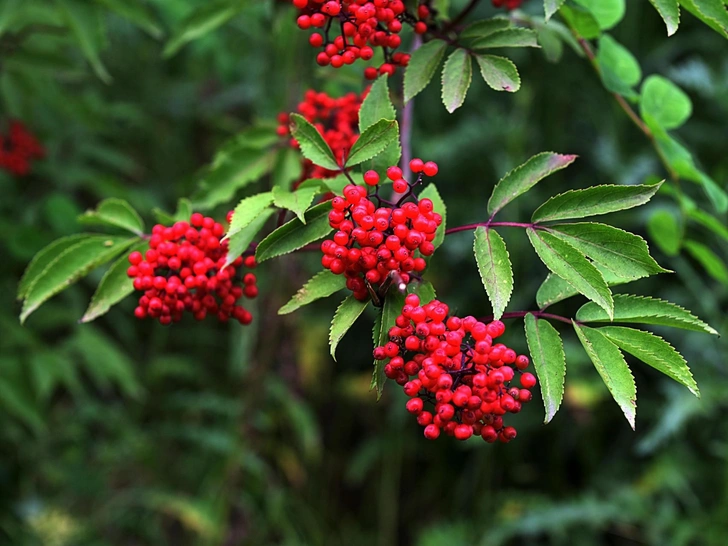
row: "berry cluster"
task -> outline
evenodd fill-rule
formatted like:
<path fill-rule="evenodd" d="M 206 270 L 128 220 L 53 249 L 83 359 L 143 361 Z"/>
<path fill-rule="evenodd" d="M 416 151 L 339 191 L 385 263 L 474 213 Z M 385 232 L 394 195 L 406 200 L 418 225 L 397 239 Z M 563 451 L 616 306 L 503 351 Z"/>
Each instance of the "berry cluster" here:
<path fill-rule="evenodd" d="M 425 5 L 419 5 L 416 17 L 407 13 L 403 0 L 292 0 L 293 5 L 302 11 L 297 20 L 298 27 L 306 31 L 311 28 L 322 29 L 323 33 L 317 32 L 312 33 L 309 39 L 310 45 L 317 49 L 322 48 L 316 59 L 318 65 L 337 68 L 352 64 L 358 59 L 368 61 L 374 57 L 374 48 L 381 46 L 385 61 L 379 68 L 369 67 L 365 70 L 365 76 L 369 79 L 375 79 L 378 74 L 393 74 L 398 66 L 407 66 L 411 56 L 401 52 L 394 52 L 401 44 L 400 33 L 403 27 L 403 22 L 413 24 L 415 32 L 422 34 L 427 31 L 427 21 L 431 15 L 430 9 Z M 337 35 L 331 39 L 332 27 L 336 29 Z"/>
<path fill-rule="evenodd" d="M 402 170 L 394 165 L 387 170 L 387 177 L 393 181 L 394 191 L 405 194 L 396 204 L 388 202 L 378 196 L 378 189 L 370 197 L 365 186 L 349 185 L 344 188 L 343 197 L 338 196 L 333 199 L 329 219 L 330 226 L 337 230 L 332 239 L 324 240 L 321 246 L 323 266 L 336 274 L 344 274 L 347 278 L 346 285 L 356 298 L 363 301 L 370 297 L 367 282 L 372 289 L 378 289 L 385 280 L 397 276 L 397 284 L 407 285 L 412 277 L 425 269 L 426 263 L 422 256 L 430 256 L 434 251 L 433 241 L 438 227 L 442 222 L 442 216 L 434 211 L 432 200 L 426 199 L 404 202 L 412 193 L 413 188 L 422 182 L 423 175 L 430 176 L 437 174 L 438 168 L 435 163 L 414 159 L 410 164 L 411 170 L 419 175 L 414 183 L 410 184 L 402 178 Z M 380 178 L 376 171 L 367 171 L 364 175 L 364 181 L 369 186 L 378 186 Z"/>
<path fill-rule="evenodd" d="M 176 222 L 171 228 L 155 224 L 149 242 L 150 249 L 144 255 L 136 250 L 127 257 L 131 265 L 126 272 L 133 280 L 134 289 L 144 292 L 135 310 L 135 316 L 140 319 L 151 317 L 166 325 L 181 320 L 184 311 L 190 311 L 197 320 L 202 320 L 209 314 L 215 314 L 223 323 L 233 317 L 243 324 L 249 324 L 252 319 L 251 313 L 236 302 L 242 297 L 253 298 L 257 296 L 256 276 L 249 272 L 237 279 L 236 274 L 242 265 L 250 269 L 257 267 L 253 254 L 239 257 L 229 266 L 224 268 L 227 255 L 227 241 L 220 241 L 225 231 L 221 224 L 199 213 L 193 213 L 189 222 Z M 228 221 L 232 218 L 229 212 Z"/>
<path fill-rule="evenodd" d="M 427 439 L 436 439 L 442 431 L 463 441 L 474 435 L 480 436 L 487 442 L 508 442 L 516 437 L 516 428 L 503 425 L 503 414 L 520 412 L 523 403 L 530 401 L 532 396 L 530 389 L 537 383 L 534 374 L 522 372 L 529 366 L 529 359 L 500 343 L 494 344 L 494 340 L 505 332 L 505 326 L 500 320 L 485 324 L 470 316 L 463 318 L 449 315 L 448 306 L 436 300 L 421 306 L 418 295 L 411 294 L 406 297 L 404 308 L 389 331 L 389 342 L 373 351 L 376 360 L 390 359 L 384 368 L 385 375 L 404 387 L 404 391 L 410 398 L 406 405 L 407 410 L 416 416 Z M 518 387 L 511 382 L 517 372 L 521 373 Z M 435 405 L 433 411 L 425 410 L 425 400 Z"/>
<path fill-rule="evenodd" d="M 523 4 L 524 0 L 492 0 L 493 7 L 499 8 L 503 7 L 509 11 L 514 10 L 518 8 Z"/>
<path fill-rule="evenodd" d="M 354 93 L 349 93 L 339 98 L 333 98 L 323 92 L 318 92 L 310 90 L 305 93 L 303 101 L 297 106 L 297 112 L 316 127 L 334 153 L 335 157 L 340 164 L 344 164 L 351 148 L 358 138 L 359 111 L 362 103 L 368 92 L 368 88 L 360 96 Z M 326 178 L 334 176 L 338 173 L 313 164 L 310 160 L 304 159 L 304 171 L 302 180 L 309 178 Z M 278 117 L 279 125 L 277 131 L 280 136 L 290 136 L 289 124 L 290 120 L 288 114 L 282 112 Z M 291 145 L 297 149 L 298 143 L 295 139 L 291 139 Z"/>
<path fill-rule="evenodd" d="M 0 134 L 0 167 L 17 176 L 23 176 L 28 174 L 30 170 L 30 161 L 33 159 L 39 159 L 45 156 L 45 150 L 33 134 L 28 131 L 24 124 L 18 121 L 11 121 L 8 135 L 4 135 Z"/>

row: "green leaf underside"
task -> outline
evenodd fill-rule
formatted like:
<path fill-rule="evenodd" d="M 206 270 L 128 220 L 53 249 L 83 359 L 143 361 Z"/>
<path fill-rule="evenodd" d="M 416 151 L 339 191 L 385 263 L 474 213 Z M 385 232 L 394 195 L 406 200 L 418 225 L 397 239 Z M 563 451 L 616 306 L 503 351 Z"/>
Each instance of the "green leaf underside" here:
<path fill-rule="evenodd" d="M 688 388 L 696 396 L 700 396 L 699 390 L 685 359 L 668 342 L 652 333 L 630 328 L 615 326 L 606 326 L 597 330 L 605 335 L 622 350 L 628 353 Z"/>
<path fill-rule="evenodd" d="M 509 20 L 505 18 L 496 17 L 494 18 L 477 21 L 467 26 L 460 34 L 460 39 L 480 38 L 491 34 L 497 31 L 509 28 L 511 24 Z"/>
<path fill-rule="evenodd" d="M 615 400 L 622 410 L 625 416 L 633 429 L 635 428 L 636 410 L 636 386 L 630 370 L 619 348 L 603 334 L 598 330 L 574 323 L 574 328 L 586 352 Z"/>
<path fill-rule="evenodd" d="M 305 224 L 305 212 L 310 206 L 315 196 L 319 191 L 315 188 L 308 188 L 298 189 L 292 192 L 273 187 L 273 202 L 278 207 L 292 211 Z"/>
<path fill-rule="evenodd" d="M 423 90 L 429 83 L 432 79 L 441 61 L 447 47 L 447 43 L 442 40 L 431 40 L 413 52 L 410 60 L 404 74 L 404 102 L 408 102 Z"/>
<path fill-rule="evenodd" d="M 537 303 L 540 309 L 544 308 L 579 294 L 579 292 L 569 283 L 553 273 L 550 273 L 539 288 L 536 297 Z M 631 278 L 626 276 L 618 275 L 596 263 L 595 265 L 605 280 L 608 286 L 613 286 L 628 283 L 640 277 Z"/>
<path fill-rule="evenodd" d="M 512 268 L 508 252 L 504 241 L 494 229 L 487 229 L 481 226 L 475 230 L 474 245 L 474 253 L 480 276 L 492 306 L 494 319 L 499 320 L 505 311 L 513 290 L 513 277 Z"/>
<path fill-rule="evenodd" d="M 360 301 L 354 298 L 353 294 L 345 298 L 339 306 L 336 311 L 332 321 L 329 337 L 330 345 L 330 355 L 336 360 L 335 352 L 338 345 L 341 340 L 369 304 L 369 301 Z"/>
<path fill-rule="evenodd" d="M 144 230 L 144 225 L 142 220 L 138 213 L 133 209 L 129 203 L 121 199 L 112 198 L 103 200 L 97 207 L 96 210 L 89 210 L 79 217 L 79 221 L 83 223 L 107 225 L 127 230 L 137 235 L 143 234 Z"/>
<path fill-rule="evenodd" d="M 400 314 L 404 304 L 405 296 L 396 290 L 392 290 L 387 293 L 382 309 L 382 312 L 379 314 L 375 323 L 374 336 L 375 347 L 385 345 L 389 340 L 388 332 L 391 327 L 395 325 L 396 317 Z M 378 400 L 381 397 L 386 379 L 383 371 L 385 363 L 385 361 L 374 360 L 374 372 L 372 380 L 372 389 L 376 388 Z"/>
<path fill-rule="evenodd" d="M 537 35 L 533 30 L 522 28 L 511 28 L 509 29 L 499 30 L 480 38 L 474 40 L 471 46 L 474 49 L 500 48 L 507 47 L 533 47 L 538 48 Z"/>
<path fill-rule="evenodd" d="M 230 265 L 240 256 L 247 251 L 248 251 L 253 240 L 263 228 L 265 224 L 275 211 L 271 209 L 264 210 L 264 211 L 244 228 L 238 231 L 228 238 L 228 250 L 225 264 L 225 268 Z"/>
<path fill-rule="evenodd" d="M 649 0 L 658 12 L 666 25 L 668 36 L 672 36 L 678 29 L 680 20 L 680 13 L 678 0 Z"/>
<path fill-rule="evenodd" d="M 291 131 L 292 135 L 297 141 L 304 156 L 315 164 L 330 170 L 339 171 L 341 168 L 337 162 L 331 149 L 317 129 L 302 116 L 293 112 L 290 116 L 291 122 Z"/>
<path fill-rule="evenodd" d="M 493 214 L 530 189 L 543 179 L 551 174 L 568 166 L 576 159 L 576 155 L 563 155 L 550 152 L 544 152 L 530 158 L 527 162 L 511 171 L 502 178 L 494 188 L 488 203 L 488 213 Z"/>
<path fill-rule="evenodd" d="M 128 255 L 126 252 L 109 268 L 102 278 L 93 296 L 89 305 L 80 322 L 85 323 L 92 321 L 108 312 L 114 306 L 134 291 L 133 284 L 133 280 L 127 274 L 127 270 L 129 266 Z M 131 247 L 128 253 L 135 251 L 139 251 L 143 254 L 149 245 L 148 241 L 143 241 Z"/>
<path fill-rule="evenodd" d="M 391 144 L 395 142 L 399 139 L 399 131 L 397 122 L 394 120 L 379 120 L 368 128 L 361 134 L 352 147 L 346 161 L 346 166 L 349 167 L 357 165 L 376 156 L 383 151 Z"/>
<path fill-rule="evenodd" d="M 644 296 L 626 295 L 614 295 L 614 322 L 629 323 L 637 323 L 667 326 L 718 335 L 717 331 L 684 308 L 672 303 L 662 300 Z M 611 322 L 610 317 L 601 309 L 592 303 L 586 303 L 577 312 L 576 319 L 581 322 Z"/>
<path fill-rule="evenodd" d="M 452 113 L 462 105 L 464 101 L 472 80 L 472 62 L 469 54 L 465 49 L 457 48 L 449 57 L 444 65 L 442 76 L 442 100 L 448 112 Z"/>
<path fill-rule="evenodd" d="M 605 34 L 600 39 L 597 57 L 601 78 L 606 88 L 611 91 L 636 100 L 639 96 L 632 88 L 642 80 L 641 66 L 631 52 L 609 35 Z"/>
<path fill-rule="evenodd" d="M 48 263 L 29 285 L 25 294 L 25 299 L 20 317 L 21 323 L 43 303 L 81 278 L 97 267 L 112 259 L 136 242 L 139 238 L 130 238 L 107 236 L 89 236 L 69 246 Z"/>
<path fill-rule="evenodd" d="M 419 195 L 419 199 L 429 198 L 433 203 L 433 211 L 441 215 L 442 217 L 442 223 L 438 226 L 435 237 L 432 242 L 436 249 L 444 242 L 446 227 L 446 219 L 447 213 L 446 206 L 439 193 L 434 183 L 429 183 Z"/>
<path fill-rule="evenodd" d="M 525 316 L 525 333 L 529 350 L 539 382 L 545 410 L 545 423 L 550 422 L 558 410 L 563 399 L 566 368 L 565 356 L 563 343 L 558 332 L 547 320 L 537 318 L 530 313 Z"/>
<path fill-rule="evenodd" d="M 476 54 L 475 57 L 478 63 L 482 77 L 488 86 L 497 91 L 515 92 L 519 90 L 521 85 L 521 80 L 516 65 L 509 59 L 497 56 Z"/>
<path fill-rule="evenodd" d="M 340 290 L 344 289 L 346 284 L 346 278 L 342 275 L 336 275 L 328 270 L 322 270 L 313 277 L 301 287 L 291 300 L 278 310 L 278 315 L 283 315 L 291 313 L 312 302 L 329 296 Z"/>
<path fill-rule="evenodd" d="M 24 299 L 31 284 L 52 261 L 70 247 L 85 239 L 98 236 L 91 234 L 74 234 L 54 241 L 39 251 L 33 258 L 27 267 L 20 281 L 18 288 L 17 299 L 20 300 Z"/>
<path fill-rule="evenodd" d="M 582 294 L 596 303 L 610 315 L 613 313 L 613 300 L 611 292 L 599 270 L 590 262 L 574 247 L 549 233 L 528 228 L 527 233 L 532 245 L 542 261 L 548 268 L 552 272 L 566 281 Z"/>
<path fill-rule="evenodd" d="M 230 238 L 247 226 L 274 202 L 274 197 L 272 192 L 264 192 L 242 199 L 234 209 L 231 223 L 225 238 Z"/>
<path fill-rule="evenodd" d="M 564 4 L 565 0 L 544 0 L 545 18 L 547 22 L 560 8 Z"/>
<path fill-rule="evenodd" d="M 261 241 L 256 250 L 256 258 L 259 263 L 268 259 L 295 251 L 323 237 L 332 231 L 328 219 L 328 214 L 331 209 L 331 202 L 327 201 L 309 209 L 305 214 L 306 224 L 295 218 L 278 228 Z"/>
<path fill-rule="evenodd" d="M 207 173 L 202 180 L 201 189 L 193 198 L 194 208 L 198 210 L 212 208 L 220 204 L 228 203 L 234 198 L 236 193 L 265 175 L 272 170 L 276 154 L 275 150 L 262 150 L 245 148 L 228 155 Z"/>
<path fill-rule="evenodd" d="M 680 0 L 680 4 L 691 13 L 724 37 L 728 39 L 728 14 L 724 5 L 721 0 Z"/>
<path fill-rule="evenodd" d="M 594 262 L 607 269 L 616 275 L 635 279 L 669 271 L 663 268 L 650 256 L 647 244 L 641 237 L 608 225 L 596 223 L 555 224 L 549 232 L 565 241 L 587 256 Z"/>

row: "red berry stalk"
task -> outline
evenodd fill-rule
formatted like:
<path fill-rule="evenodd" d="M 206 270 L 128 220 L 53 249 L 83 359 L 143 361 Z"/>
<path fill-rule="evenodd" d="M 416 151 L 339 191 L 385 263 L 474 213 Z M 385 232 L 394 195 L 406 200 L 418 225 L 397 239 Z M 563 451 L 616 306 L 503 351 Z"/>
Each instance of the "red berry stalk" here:
<path fill-rule="evenodd" d="M 475 434 L 491 444 L 497 440 L 506 443 L 515 438 L 517 433 L 513 426 L 504 426 L 503 417 L 506 413 L 517 413 L 532 397 L 530 390 L 537 383 L 532 373 L 522 373 L 529 366 L 529 359 L 500 343 L 493 342 L 505 332 L 505 326 L 500 320 L 485 324 L 470 316 L 463 318 L 449 315 L 449 306 L 436 300 L 421 306 L 418 295 L 411 294 L 406 297 L 404 308 L 389 331 L 389 342 L 373 351 L 375 360 L 389 360 L 384 367 L 385 375 L 403 386 L 405 393 L 411 398 L 406 405 L 408 411 L 416 416 L 426 438 L 435 439 L 443 432 L 460 440 L 466 440 Z M 512 382 L 517 373 L 521 374 L 519 387 Z M 432 405 L 432 411 L 425 409 L 425 403 Z"/>
<path fill-rule="evenodd" d="M 378 74 L 393 74 L 398 66 L 402 67 L 408 64 L 411 55 L 400 52 L 393 52 L 402 45 L 400 34 L 404 23 L 412 24 L 416 33 L 425 33 L 428 27 L 426 22 L 430 17 L 430 9 L 425 5 L 420 5 L 416 16 L 406 13 L 405 2 L 398 0 L 292 0 L 293 5 L 302 11 L 296 23 L 303 30 L 314 28 L 322 31 L 312 33 L 309 39 L 310 46 L 321 50 L 315 59 L 319 65 L 337 68 L 352 64 L 358 60 L 369 61 L 374 57 L 374 48 L 381 47 L 385 61 L 379 68 L 371 67 L 366 68 L 365 75 L 368 79 L 375 79 Z"/>
<path fill-rule="evenodd" d="M 378 196 L 379 175 L 374 171 L 367 171 L 364 175 L 365 183 L 370 187 L 378 187 L 372 195 L 365 186 L 348 185 L 344 189 L 344 195 L 333 199 L 329 219 L 330 226 L 337 230 L 332 239 L 325 240 L 321 245 L 323 266 L 336 274 L 344 274 L 347 278 L 346 287 L 352 291 L 355 298 L 363 301 L 368 299 L 373 292 L 377 293 L 387 280 L 396 280 L 397 285 L 406 285 L 427 266 L 423 256 L 431 256 L 435 249 L 432 242 L 442 221 L 441 215 L 434 211 L 432 200 L 426 199 L 403 202 L 412 195 L 413 188 L 422 182 L 423 176 L 434 176 L 437 172 L 437 165 L 433 162 L 424 163 L 417 158 L 410 163 L 413 172 L 420 174 L 412 185 L 402 178 L 402 170 L 394 165 L 388 169 L 387 175 L 393 182 L 395 191 L 406 194 L 398 203 L 392 204 Z"/>
<path fill-rule="evenodd" d="M 10 121 L 9 135 L 4 135 L 0 134 L 0 167 L 17 176 L 25 176 L 30 172 L 31 160 L 39 159 L 45 157 L 45 150 L 35 136 L 29 132 L 23 123 L 18 121 Z"/>
<path fill-rule="evenodd" d="M 185 311 L 189 312 L 199 321 L 210 315 L 216 315 L 219 320 L 224 322 L 234 317 L 242 324 L 249 324 L 252 319 L 252 314 L 237 302 L 243 297 L 254 299 L 257 295 L 256 276 L 252 273 L 241 274 L 242 265 L 251 270 L 257 266 L 252 252 L 237 258 L 229 267 L 224 267 L 227 256 L 227 241 L 220 241 L 225 231 L 221 224 L 199 213 L 193 213 L 189 222 L 176 222 L 171 228 L 155 224 L 149 241 L 150 247 L 144 255 L 137 251 L 131 253 L 128 258 L 131 265 L 127 271 L 128 276 L 134 279 L 134 289 L 144 292 L 135 311 L 135 316 L 140 319 L 151 317 L 166 325 L 181 320 Z M 232 211 L 227 217 L 230 222 Z"/>

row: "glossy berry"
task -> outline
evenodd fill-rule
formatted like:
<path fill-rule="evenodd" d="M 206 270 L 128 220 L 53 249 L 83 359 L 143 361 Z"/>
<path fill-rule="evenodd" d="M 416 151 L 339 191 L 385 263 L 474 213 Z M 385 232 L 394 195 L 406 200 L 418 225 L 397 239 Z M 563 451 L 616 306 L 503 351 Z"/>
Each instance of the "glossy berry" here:
<path fill-rule="evenodd" d="M 528 363 L 528 358 L 522 355 L 510 358 L 511 349 L 495 340 L 506 331 L 501 321 L 495 321 L 485 324 L 472 317 L 461 318 L 449 315 L 448 306 L 436 300 L 424 304 L 417 295 L 411 294 L 406 297 L 400 316 L 395 317 L 395 325 L 389 329 L 389 343 L 374 350 L 375 358 L 385 360 L 384 374 L 402 386 L 405 393 L 410 399 L 406 405 L 408 412 L 416 415 L 418 424 L 424 427 L 424 436 L 429 439 L 436 439 L 443 433 L 462 441 L 478 435 L 486 442 L 509 442 L 517 436 L 515 428 L 503 424 L 506 413 L 518 413 L 532 398 L 530 389 L 536 384 L 535 376 L 526 372 L 520 376 L 520 388 L 512 382 L 516 374 L 515 365 Z"/>
<path fill-rule="evenodd" d="M 365 183 L 370 186 L 376 186 L 379 182 L 380 178 L 377 172 L 373 170 L 368 170 L 370 171 L 365 172 L 363 176 Z"/>

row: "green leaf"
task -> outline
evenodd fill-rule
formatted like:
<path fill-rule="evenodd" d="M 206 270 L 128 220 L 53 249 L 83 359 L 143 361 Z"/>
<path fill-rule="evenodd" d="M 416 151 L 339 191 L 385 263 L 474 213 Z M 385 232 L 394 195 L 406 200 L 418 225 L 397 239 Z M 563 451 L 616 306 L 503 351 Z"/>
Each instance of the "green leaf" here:
<path fill-rule="evenodd" d="M 300 220 L 305 224 L 305 218 L 304 213 L 310 206 L 315 196 L 319 191 L 315 188 L 307 188 L 299 189 L 293 192 L 282 190 L 274 186 L 273 191 L 274 203 L 277 207 L 289 210 L 295 213 Z"/>
<path fill-rule="evenodd" d="M 185 221 L 189 222 L 190 218 L 193 213 L 193 209 L 192 204 L 190 200 L 186 198 L 178 198 L 177 208 L 174 215 L 173 220 L 176 221 Z"/>
<path fill-rule="evenodd" d="M 274 196 L 273 192 L 264 192 L 242 199 L 235 208 L 233 214 L 226 238 L 230 238 L 236 233 L 244 228 L 248 225 L 255 219 L 267 208 L 274 202 Z"/>
<path fill-rule="evenodd" d="M 611 292 L 600 272 L 579 251 L 569 244 L 546 232 L 528 228 L 527 233 L 532 245 L 541 259 L 548 269 L 566 281 L 582 294 L 606 310 L 610 316 L 613 312 L 613 300 Z"/>
<path fill-rule="evenodd" d="M 83 54 L 86 58 L 99 79 L 108 84 L 112 79 L 101 59 L 99 53 L 105 43 L 104 27 L 101 20 L 102 15 L 99 7 L 79 0 L 55 0 L 61 14 L 66 24 L 70 29 Z"/>
<path fill-rule="evenodd" d="M 669 256 L 674 256 L 678 254 L 682 245 L 683 233 L 683 226 L 678 221 L 672 213 L 666 210 L 659 210 L 654 212 L 647 222 L 647 230 L 650 237 L 657 245 L 663 253 Z"/>
<path fill-rule="evenodd" d="M 497 31 L 473 41 L 471 48 L 474 49 L 501 48 L 506 47 L 539 47 L 536 34 L 533 30 L 522 28 L 511 28 Z"/>
<path fill-rule="evenodd" d="M 395 325 L 396 317 L 401 314 L 405 299 L 405 295 L 393 289 L 387 293 L 382 309 L 375 322 L 373 333 L 375 347 L 382 346 L 386 344 L 389 340 L 388 333 L 391 327 Z M 381 397 L 386 379 L 384 372 L 385 361 L 375 360 L 371 388 L 376 389 L 378 399 Z"/>
<path fill-rule="evenodd" d="M 139 251 L 143 253 L 147 249 L 149 245 L 148 241 L 142 241 L 132 247 L 113 264 L 111 266 L 103 276 L 95 292 L 87 309 L 80 322 L 85 323 L 92 321 L 108 312 L 111 308 L 122 300 L 134 291 L 133 285 L 133 281 L 127 274 L 127 270 L 129 266 L 128 258 L 128 254 L 134 251 Z"/>
<path fill-rule="evenodd" d="M 410 283 L 407 288 L 408 292 L 418 295 L 422 304 L 426 304 L 437 298 L 436 297 L 436 293 L 432 284 L 428 281 L 416 281 Z"/>
<path fill-rule="evenodd" d="M 298 142 L 304 156 L 315 164 L 330 170 L 338 171 L 342 168 L 337 162 L 331 149 L 317 128 L 300 115 L 294 113 L 290 115 L 291 123 L 291 131 L 292 135 Z"/>
<path fill-rule="evenodd" d="M 726 241 L 728 241 L 728 228 L 719 220 L 713 216 L 699 209 L 693 209 L 688 212 L 688 217 L 709 230 Z"/>
<path fill-rule="evenodd" d="M 600 37 L 598 52 L 596 58 L 604 85 L 608 90 L 633 99 L 639 98 L 632 88 L 640 82 L 642 78 L 641 68 L 637 60 L 630 51 L 620 44 L 607 33 Z"/>
<path fill-rule="evenodd" d="M 398 141 L 399 137 L 398 123 L 394 120 L 380 120 L 365 130 L 359 137 L 351 149 L 345 163 L 347 168 L 361 163 L 374 157 L 383 151 L 390 145 Z"/>
<path fill-rule="evenodd" d="M 98 3 L 102 4 L 110 10 L 125 18 L 146 32 L 151 36 L 158 39 L 163 35 L 162 30 L 144 3 L 137 0 L 94 0 Z"/>
<path fill-rule="evenodd" d="M 550 152 L 543 152 L 532 157 L 525 163 L 511 171 L 502 178 L 494 188 L 488 203 L 488 212 L 493 215 L 519 196 L 525 193 L 543 179 L 551 174 L 568 166 L 576 159 L 577 155 L 563 155 Z"/>
<path fill-rule="evenodd" d="M 579 294 L 580 293 L 567 282 L 558 276 L 551 273 L 549 274 L 537 291 L 536 300 L 539 307 L 541 309 Z M 608 286 L 624 284 L 635 280 L 640 277 L 631 277 L 623 275 L 617 275 L 609 270 L 597 264 L 596 267 L 602 275 Z"/>
<path fill-rule="evenodd" d="M 464 101 L 472 80 L 472 62 L 469 54 L 465 49 L 457 48 L 449 57 L 444 65 L 442 76 L 442 100 L 448 112 L 452 113 L 462 105 Z"/>
<path fill-rule="evenodd" d="M 69 248 L 86 239 L 97 236 L 88 234 L 74 234 L 54 241 L 39 251 L 33 258 L 27 267 L 19 283 L 17 295 L 18 300 L 24 299 L 27 295 L 28 290 L 31 285 L 41 273 L 45 270 L 48 265 Z"/>
<path fill-rule="evenodd" d="M 512 268 L 508 252 L 504 241 L 496 231 L 479 226 L 475 231 L 474 246 L 474 252 L 479 272 L 493 309 L 494 319 L 499 320 L 504 312 L 510 299 L 513 289 L 513 277 Z"/>
<path fill-rule="evenodd" d="M 346 287 L 346 277 L 342 275 L 336 275 L 328 270 L 322 270 L 309 280 L 291 299 L 291 300 L 278 310 L 278 315 L 283 315 L 291 313 L 308 304 L 319 299 L 325 298 Z"/>
<path fill-rule="evenodd" d="M 89 210 L 79 217 L 80 222 L 86 224 L 100 224 L 124 229 L 138 235 L 144 234 L 144 225 L 141 218 L 134 208 L 125 200 L 114 198 L 109 198 L 100 202 L 95 210 Z"/>
<path fill-rule="evenodd" d="M 286 191 L 290 190 L 294 182 L 300 179 L 303 171 L 301 154 L 297 150 L 287 147 L 282 149 L 278 152 L 272 174 L 272 178 L 273 186 Z"/>
<path fill-rule="evenodd" d="M 405 70 L 404 79 L 404 103 L 408 102 L 423 90 L 429 83 L 432 79 L 441 61 L 447 47 L 447 43 L 442 40 L 432 40 L 413 52 L 410 60 Z"/>
<path fill-rule="evenodd" d="M 717 331 L 682 307 L 666 301 L 647 297 L 621 294 L 614 297 L 614 322 L 647 324 L 667 326 L 718 335 Z M 591 303 L 587 303 L 580 308 L 575 318 L 581 322 L 612 322 L 611 318 L 606 315 L 603 310 Z"/>
<path fill-rule="evenodd" d="M 713 252 L 710 248 L 703 244 L 692 240 L 684 240 L 683 245 L 686 250 L 695 260 L 699 262 L 709 275 L 716 280 L 724 284 L 728 284 L 728 269 L 720 257 Z"/>
<path fill-rule="evenodd" d="M 305 224 L 297 218 L 293 219 L 274 231 L 261 241 L 256 250 L 256 258 L 259 263 L 268 259 L 295 251 L 310 243 L 322 238 L 332 231 L 328 218 L 328 214 L 331 209 L 331 202 L 327 201 L 309 209 L 305 214 Z"/>
<path fill-rule="evenodd" d="M 239 12 L 241 4 L 224 0 L 219 1 L 210 1 L 199 4 L 190 12 L 173 32 L 163 51 L 163 57 L 168 58 L 174 55 L 185 45 L 213 31 L 227 22 Z"/>
<path fill-rule="evenodd" d="M 581 218 L 606 214 L 635 207 L 647 203 L 658 190 L 661 184 L 625 186 L 619 185 L 600 185 L 578 190 L 571 190 L 551 198 L 538 208 L 532 215 L 532 222 L 536 223 L 550 221 Z"/>
<path fill-rule="evenodd" d="M 432 242 L 436 249 L 444 242 L 445 236 L 447 216 L 447 211 L 446 206 L 439 193 L 434 183 L 431 183 L 419 193 L 419 199 L 429 198 L 433 204 L 433 212 L 441 215 L 442 219 L 442 223 L 438 227 L 435 237 Z"/>
<path fill-rule="evenodd" d="M 597 330 L 605 335 L 622 350 L 630 354 L 681 384 L 685 386 L 696 396 L 700 396 L 698 387 L 692 375 L 684 358 L 664 339 L 649 332 L 625 327 L 610 326 L 601 328 Z"/>
<path fill-rule="evenodd" d="M 636 387 L 632 374 L 618 347 L 598 330 L 583 326 L 574 323 L 575 330 L 583 346 L 613 397 L 622 410 L 625 416 L 633 429 L 635 428 L 636 408 Z"/>
<path fill-rule="evenodd" d="M 587 256 L 594 262 L 618 276 L 623 276 L 635 279 L 670 271 L 663 268 L 650 256 L 648 247 L 645 241 L 639 236 L 608 225 L 596 223 L 576 223 L 555 225 L 549 232 L 568 243 Z"/>
<path fill-rule="evenodd" d="M 692 102 L 685 92 L 669 80 L 657 75 L 651 75 L 643 82 L 640 99 L 640 109 L 642 117 L 651 128 L 656 126 L 665 130 L 676 129 L 683 125 L 689 118 L 692 113 Z"/>
<path fill-rule="evenodd" d="M 545 18 L 547 22 L 561 7 L 564 4 L 565 0 L 544 0 Z"/>
<path fill-rule="evenodd" d="M 612 28 L 620 22 L 624 16 L 625 12 L 625 0 L 574 0 L 575 3 L 580 5 L 588 10 L 594 16 L 601 30 L 606 30 Z"/>
<path fill-rule="evenodd" d="M 497 56 L 476 54 L 475 58 L 479 65 L 481 74 L 485 82 L 493 89 L 497 91 L 502 91 L 515 92 L 519 90 L 521 85 L 521 80 L 516 65 L 509 59 Z"/>
<path fill-rule="evenodd" d="M 584 9 L 567 5 L 563 5 L 560 9 L 560 13 L 570 28 L 581 37 L 585 39 L 593 39 L 599 37 L 601 33 L 600 25 L 592 13 Z"/>
<path fill-rule="evenodd" d="M 566 367 L 564 348 L 562 340 L 557 330 L 546 320 L 537 318 L 530 313 L 525 316 L 525 334 L 530 353 L 539 382 L 545 409 L 545 418 L 544 423 L 550 422 L 559 408 L 563 398 Z"/>
<path fill-rule="evenodd" d="M 722 0 L 680 0 L 681 5 L 697 17 L 724 37 L 728 39 L 728 13 Z"/>
<path fill-rule="evenodd" d="M 92 270 L 117 256 L 138 240 L 137 238 L 126 239 L 122 237 L 108 236 L 89 236 L 69 246 L 51 260 L 29 285 L 25 294 L 25 299 L 20 317 L 21 324 L 43 303 L 87 274 Z"/>
<path fill-rule="evenodd" d="M 493 18 L 477 21 L 469 25 L 462 30 L 459 35 L 460 39 L 478 38 L 487 36 L 497 31 L 503 30 L 511 27 L 511 23 L 508 19 L 501 17 L 495 17 Z"/>
<path fill-rule="evenodd" d="M 276 156 L 275 150 L 262 150 L 250 148 L 243 148 L 227 155 L 215 164 L 203 178 L 200 191 L 192 198 L 195 209 L 209 209 L 221 204 L 230 202 L 238 191 L 261 178 L 271 170 Z"/>
<path fill-rule="evenodd" d="M 225 265 L 226 267 L 233 263 L 236 259 L 244 253 L 249 250 L 250 245 L 253 240 L 263 228 L 265 224 L 274 212 L 271 208 L 262 212 L 252 221 L 245 227 L 231 235 L 227 235 L 228 245 L 228 250 Z"/>
<path fill-rule="evenodd" d="M 371 87 L 359 110 L 359 127 L 361 133 L 381 119 L 396 119 L 396 111 L 391 101 L 388 86 L 388 77 L 384 75 L 378 78 Z M 362 164 L 362 171 L 371 169 L 377 171 L 383 176 L 389 166 L 398 164 L 401 156 L 401 148 L 398 140 L 388 145 L 383 152 L 377 155 L 373 159 Z"/>
<path fill-rule="evenodd" d="M 667 30 L 667 35 L 671 36 L 678 30 L 680 19 L 680 13 L 678 0 L 650 0 L 650 2 L 658 12 L 665 23 Z"/>
<path fill-rule="evenodd" d="M 335 352 L 339 343 L 346 333 L 356 321 L 370 303 L 369 301 L 358 301 L 352 294 L 345 298 L 339 306 L 336 311 L 332 321 L 329 337 L 330 345 L 330 355 L 336 360 Z"/>

